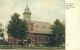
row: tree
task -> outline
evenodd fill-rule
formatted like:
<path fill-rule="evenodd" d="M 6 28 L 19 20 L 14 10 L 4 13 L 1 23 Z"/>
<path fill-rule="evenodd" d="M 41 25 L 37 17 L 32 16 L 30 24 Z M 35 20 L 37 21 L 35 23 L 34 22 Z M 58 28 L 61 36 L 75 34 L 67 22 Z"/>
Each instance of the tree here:
<path fill-rule="evenodd" d="M 28 38 L 26 37 L 28 29 L 26 21 L 23 20 L 19 18 L 20 15 L 16 13 L 15 13 L 11 16 L 11 20 L 9 22 L 7 29 L 7 33 L 11 36 L 18 39 L 22 40 Z"/>
<path fill-rule="evenodd" d="M 65 27 L 63 23 L 61 23 L 58 19 L 54 22 L 54 26 L 53 24 L 51 29 L 52 31 L 52 37 L 51 38 L 53 46 L 57 46 L 58 48 L 61 44 L 65 43 Z"/>
<path fill-rule="evenodd" d="M 0 24 L 0 36 L 3 37 L 3 31 L 2 24 Z"/>

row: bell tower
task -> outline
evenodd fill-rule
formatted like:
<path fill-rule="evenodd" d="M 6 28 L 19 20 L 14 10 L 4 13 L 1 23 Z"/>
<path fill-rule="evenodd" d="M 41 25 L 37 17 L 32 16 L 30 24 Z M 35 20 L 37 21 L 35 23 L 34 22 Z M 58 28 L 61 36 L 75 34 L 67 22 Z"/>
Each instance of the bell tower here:
<path fill-rule="evenodd" d="M 28 6 L 28 2 L 27 0 L 27 4 L 25 9 L 23 13 L 23 18 L 27 23 L 31 22 L 31 12 Z"/>

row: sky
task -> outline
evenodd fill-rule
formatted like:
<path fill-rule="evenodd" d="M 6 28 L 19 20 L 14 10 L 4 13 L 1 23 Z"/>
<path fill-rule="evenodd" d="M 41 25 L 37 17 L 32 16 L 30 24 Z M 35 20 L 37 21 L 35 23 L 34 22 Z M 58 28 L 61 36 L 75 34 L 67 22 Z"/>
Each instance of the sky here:
<path fill-rule="evenodd" d="M 4 26 L 8 26 L 7 25 L 10 19 L 12 14 L 16 12 L 19 14 L 20 14 L 20 18 L 23 18 L 23 14 L 25 7 L 26 9 L 27 2 L 28 4 L 28 5 L 32 14 L 31 17 L 32 20 L 35 21 L 41 21 L 53 23 L 56 19 L 60 19 L 60 21 L 63 21 L 65 18 L 65 11 L 64 7 L 65 9 L 64 4 L 64 0 L 28 0 L 28 3 L 27 0 L 0 0 L 0 24 L 1 22 Z"/>

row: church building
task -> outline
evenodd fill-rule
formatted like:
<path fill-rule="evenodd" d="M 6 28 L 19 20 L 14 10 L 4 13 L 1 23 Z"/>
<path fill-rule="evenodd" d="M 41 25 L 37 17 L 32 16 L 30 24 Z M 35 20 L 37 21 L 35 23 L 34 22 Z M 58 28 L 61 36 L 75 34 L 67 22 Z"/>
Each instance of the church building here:
<path fill-rule="evenodd" d="M 36 21 L 32 21 L 31 18 L 31 14 L 32 14 L 28 6 L 29 5 L 27 5 L 23 13 L 23 20 L 25 20 L 27 22 L 28 26 L 28 34 L 26 38 L 27 38 L 28 40 L 29 38 L 31 43 L 29 43 L 35 46 L 46 46 L 49 42 L 49 37 L 51 34 L 51 24 L 47 22 Z M 18 39 L 15 39 L 15 42 L 11 42 L 14 41 L 14 37 L 10 37 L 9 35 L 9 43 L 15 44 L 14 43 L 18 44 Z"/>
<path fill-rule="evenodd" d="M 51 35 L 51 24 L 47 22 L 36 21 L 32 21 L 31 18 L 31 14 L 32 14 L 28 6 L 29 5 L 27 5 L 23 13 L 23 20 L 25 20 L 28 24 L 29 31 L 28 36 L 29 39 L 30 37 L 31 43 L 32 44 L 37 45 L 35 44 L 39 45 L 37 46 L 44 45 L 48 44 L 49 40 L 49 35 Z"/>

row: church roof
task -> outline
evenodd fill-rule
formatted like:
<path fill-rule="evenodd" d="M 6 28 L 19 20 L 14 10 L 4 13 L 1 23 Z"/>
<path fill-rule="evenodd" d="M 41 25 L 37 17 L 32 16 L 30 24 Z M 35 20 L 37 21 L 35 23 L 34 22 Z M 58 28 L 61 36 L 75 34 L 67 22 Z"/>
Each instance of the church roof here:
<path fill-rule="evenodd" d="M 31 27 L 32 30 L 30 31 L 31 33 L 44 34 L 51 34 L 51 28 L 50 30 L 51 24 L 47 22 L 35 21 L 31 21 L 32 24 Z"/>
<path fill-rule="evenodd" d="M 39 21 L 32 21 L 31 19 L 31 23 L 38 23 L 49 24 L 50 26 L 50 23 L 49 22 Z"/>

